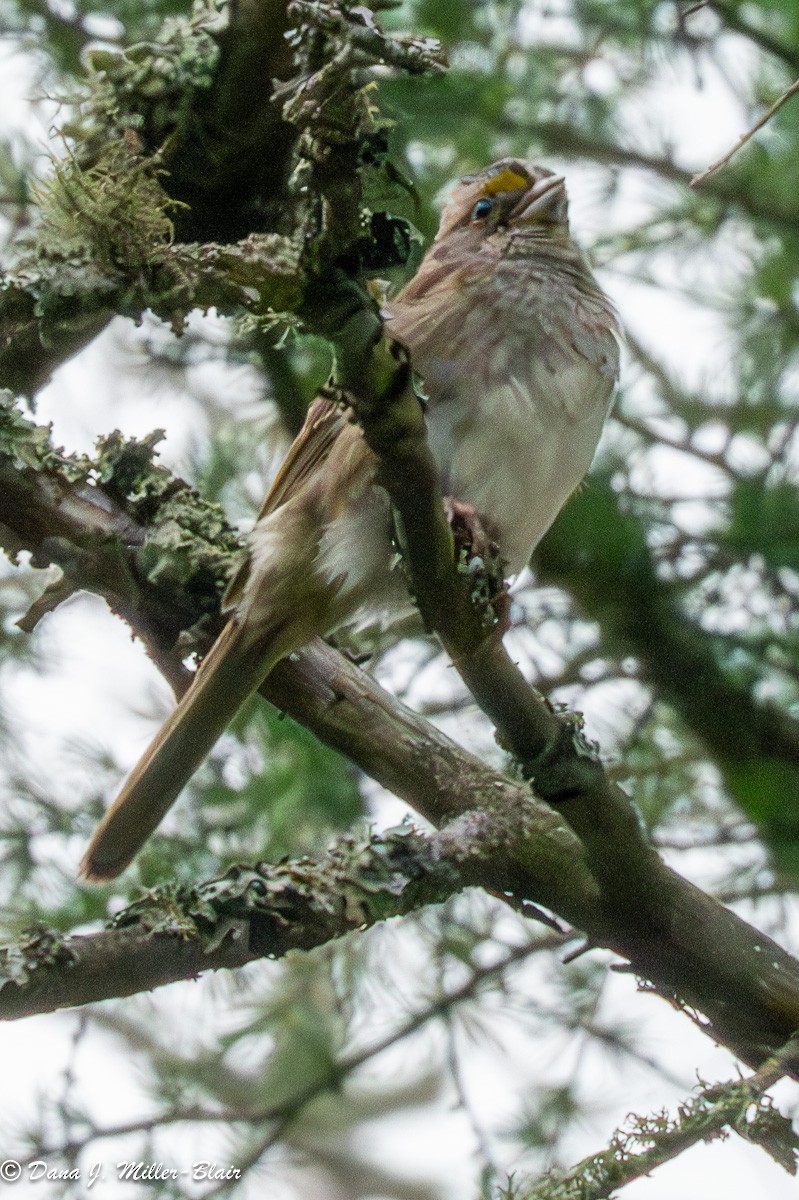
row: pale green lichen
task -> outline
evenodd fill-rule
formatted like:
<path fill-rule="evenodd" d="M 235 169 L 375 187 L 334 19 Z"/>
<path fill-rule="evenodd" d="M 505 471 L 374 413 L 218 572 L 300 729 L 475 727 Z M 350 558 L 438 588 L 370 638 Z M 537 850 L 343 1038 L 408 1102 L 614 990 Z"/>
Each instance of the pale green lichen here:
<path fill-rule="evenodd" d="M 112 928 L 140 927 L 151 932 L 167 932 L 201 940 L 207 953 L 216 948 L 231 924 L 242 919 L 264 922 L 280 940 L 292 941 L 291 930 L 323 940 L 345 933 L 348 929 L 406 912 L 423 903 L 444 899 L 459 887 L 457 872 L 445 863 L 433 861 L 426 839 L 407 824 L 379 835 L 351 836 L 339 839 L 324 859 L 233 866 L 222 876 L 193 888 L 168 885 L 151 890 L 120 913 L 112 920 Z"/>
<path fill-rule="evenodd" d="M 703 1086 L 678 1106 L 676 1116 L 672 1117 L 664 1110 L 654 1114 L 630 1117 L 627 1126 L 615 1132 L 606 1150 L 583 1160 L 567 1172 L 554 1170 L 530 1185 L 513 1179 L 496 1193 L 496 1200 L 606 1200 L 631 1181 L 650 1174 L 652 1170 L 698 1142 L 726 1138 L 730 1130 L 760 1147 L 791 1175 L 796 1174 L 799 1157 L 799 1140 L 789 1119 L 780 1113 L 769 1096 L 753 1084 L 755 1077 L 707 1087 Z"/>
<path fill-rule="evenodd" d="M 38 923 L 23 930 L 15 942 L 0 948 L 0 989 L 7 983 L 13 983 L 20 987 L 28 983 L 33 975 L 43 967 L 68 968 L 75 958 L 62 934 Z"/>
<path fill-rule="evenodd" d="M 99 161 L 113 129 L 122 137 L 128 129 L 145 136 L 149 148 L 163 147 L 168 140 L 183 130 L 190 116 L 195 94 L 211 87 L 219 58 L 218 36 L 227 27 L 228 7 L 223 0 L 206 0 L 195 4 L 190 16 L 170 19 L 163 24 L 158 41 L 135 44 L 120 52 L 104 48 L 89 48 L 85 58 L 89 79 L 89 92 L 64 130 L 64 134 L 81 146 L 82 160 Z"/>
<path fill-rule="evenodd" d="M 220 53 L 216 38 L 227 24 L 227 7 L 219 0 L 196 5 L 190 17 L 165 21 L 158 42 L 137 44 L 117 53 L 105 48 L 90 48 L 85 56 L 89 84 L 83 97 L 69 97 L 75 112 L 62 128 L 66 151 L 35 195 L 40 207 L 35 252 L 65 263 L 89 262 L 102 265 L 139 267 L 152 264 L 153 255 L 173 239 L 172 217 L 179 206 L 161 186 L 168 169 L 169 144 L 184 134 L 197 93 L 211 87 Z"/>
<path fill-rule="evenodd" d="M 37 256 L 72 263 L 93 262 L 113 268 L 120 266 L 136 269 L 151 265 L 158 252 L 173 241 L 174 229 L 170 215 L 179 205 L 168 197 L 160 182 L 161 171 L 158 156 L 141 156 L 134 136 L 110 143 L 95 163 L 85 167 L 71 152 L 55 164 L 50 178 L 35 188 L 35 196 L 39 206 L 36 246 Z"/>
<path fill-rule="evenodd" d="M 52 426 L 37 424 L 22 413 L 12 393 L 6 389 L 0 389 L 0 457 L 8 458 L 17 469 L 56 470 L 68 481 L 79 483 L 89 478 L 92 467 L 91 460 L 82 455 L 69 455 L 52 443 Z"/>
<path fill-rule="evenodd" d="M 155 462 L 156 447 L 164 434 L 157 430 L 140 440 L 124 438 L 118 431 L 98 440 L 93 472 L 104 491 L 147 528 L 146 541 L 136 552 L 137 566 L 142 576 L 155 586 L 191 599 L 206 616 L 216 604 L 242 548 L 239 538 L 230 528 L 221 507 L 204 499 L 186 483 Z"/>
<path fill-rule="evenodd" d="M 53 445 L 50 426 L 39 425 L 23 414 L 8 391 L 0 391 L 0 456 L 16 469 L 56 474 L 68 483 L 97 488 L 144 530 L 142 545 L 115 546 L 104 539 L 102 547 L 95 547 L 97 561 L 120 560 L 111 573 L 134 568 L 137 575 L 167 593 L 185 612 L 196 612 L 201 622 L 216 613 L 222 592 L 243 548 L 237 534 L 230 528 L 220 507 L 203 499 L 192 487 L 155 462 L 162 434 L 159 430 L 140 440 L 125 438 L 117 431 L 98 439 L 96 455 L 68 455 Z M 64 553 L 74 557 L 84 546 L 64 547 Z"/>

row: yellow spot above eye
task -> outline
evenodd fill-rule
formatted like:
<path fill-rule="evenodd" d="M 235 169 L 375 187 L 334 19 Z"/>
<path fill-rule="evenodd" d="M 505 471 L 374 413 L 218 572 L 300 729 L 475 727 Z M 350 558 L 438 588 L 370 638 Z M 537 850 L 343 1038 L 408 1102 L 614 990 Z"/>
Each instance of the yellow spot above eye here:
<path fill-rule="evenodd" d="M 481 190 L 484 195 L 491 196 L 501 193 L 510 192 L 529 187 L 531 182 L 529 178 L 522 176 L 506 167 L 496 176 L 486 182 Z"/>

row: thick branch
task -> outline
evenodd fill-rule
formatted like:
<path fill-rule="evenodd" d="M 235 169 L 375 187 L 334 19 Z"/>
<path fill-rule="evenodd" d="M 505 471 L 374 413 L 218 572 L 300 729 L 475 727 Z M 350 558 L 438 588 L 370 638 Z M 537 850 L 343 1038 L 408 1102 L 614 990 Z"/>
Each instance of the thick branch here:
<path fill-rule="evenodd" d="M 541 796 L 561 811 L 583 842 L 597 880 L 606 887 L 605 903 L 626 904 L 626 894 L 641 892 L 657 861 L 626 794 L 606 779 L 594 747 L 588 745 L 575 718 L 561 720 L 541 696 L 532 689 L 505 650 L 493 625 L 490 609 L 474 600 L 474 576 L 457 569 L 445 520 L 437 472 L 427 440 L 422 406 L 416 395 L 404 352 L 378 339 L 380 326 L 376 316 L 368 310 L 351 318 L 337 340 L 338 371 L 364 430 L 365 439 L 380 458 L 379 477 L 398 513 L 404 534 L 404 547 L 414 598 L 429 629 L 437 634 L 470 691 L 496 727 L 500 743 L 518 758 Z"/>
<path fill-rule="evenodd" d="M 165 161 L 170 173 L 168 193 L 189 206 L 178 214 L 176 224 L 180 235 L 188 239 L 233 241 L 255 230 L 286 230 L 289 212 L 293 229 L 300 204 L 288 181 L 296 160 L 298 132 L 315 124 L 336 123 L 336 106 L 355 104 L 358 86 L 348 80 L 349 63 L 367 67 L 381 62 L 414 75 L 443 69 L 437 45 L 428 39 L 392 38 L 381 31 L 367 8 L 280 0 L 231 4 L 229 26 L 215 37 L 220 55 L 208 89 L 199 88 L 183 97 L 189 110 L 169 139 Z M 338 60 L 335 89 L 329 86 L 316 113 L 308 103 L 311 78 L 334 56 Z M 294 90 L 309 116 L 295 121 L 285 102 Z M 317 30 L 325 34 L 329 48 L 322 53 Z M 149 151 L 160 148 L 160 130 Z M 354 189 L 355 175 L 346 180 L 346 187 Z"/>
<path fill-rule="evenodd" d="M 687 884 L 665 868 L 648 841 L 628 796 L 605 776 L 595 747 L 588 744 L 575 717 L 560 718 L 528 684 L 486 623 L 471 595 L 472 582 L 460 575 L 442 534 L 443 513 L 436 471 L 425 439 L 421 405 L 416 397 L 404 355 L 379 338 L 379 326 L 369 310 L 352 316 L 337 338 L 338 372 L 351 397 L 367 441 L 380 457 L 380 478 L 396 507 L 407 539 L 406 559 L 420 612 L 439 637 L 477 702 L 495 724 L 500 742 L 518 758 L 539 795 L 561 812 L 581 841 L 591 870 L 601 889 L 601 938 L 638 963 L 646 961 L 645 975 L 663 985 L 686 950 L 693 959 L 692 936 L 669 946 L 675 931 L 669 914 L 686 905 L 695 918 L 709 919 L 711 902 L 699 892 L 691 895 Z M 756 977 L 761 973 L 755 945 L 748 960 Z M 799 1008 L 791 1000 L 792 1021 L 799 1019 Z M 725 970 L 716 946 L 715 967 Z M 688 1000 L 683 981 L 674 986 Z M 713 1006 L 724 1023 L 730 1017 Z M 628 920 L 631 909 L 636 911 L 635 923 Z"/>
<path fill-rule="evenodd" d="M 491 856 L 492 841 L 484 839 L 486 820 L 463 820 L 429 837 L 403 830 L 359 842 L 346 838 L 320 862 L 261 864 L 256 868 L 233 868 L 224 876 L 195 888 L 155 890 L 128 908 L 103 933 L 63 938 L 34 927 L 13 946 L 0 950 L 0 1019 L 8 1019 L 135 993 L 177 980 L 192 978 L 204 970 L 237 967 L 261 957 L 278 958 L 292 949 L 308 950 L 357 929 L 449 897 L 468 883 L 477 863 Z"/>
<path fill-rule="evenodd" d="M 138 319 L 148 309 L 179 330 L 191 310 L 214 307 L 224 315 L 247 312 L 257 316 L 293 308 L 299 303 L 305 281 L 295 243 L 276 234 L 253 235 L 233 245 L 179 243 L 154 247 L 148 271 L 143 273 L 139 264 L 83 262 L 72 271 L 62 262 L 51 263 L 44 257 L 28 263 L 0 281 L 0 386 L 30 397 L 45 384 L 56 367 L 91 341 L 116 314 Z"/>
<path fill-rule="evenodd" d="M 782 869 L 796 871 L 799 865 L 796 849 L 799 830 L 799 723 L 787 713 L 753 698 L 750 690 L 723 668 L 723 651 L 684 614 L 678 588 L 659 577 L 642 520 L 613 490 L 608 479 L 596 474 L 586 489 L 572 498 L 552 532 L 536 550 L 535 565 L 539 580 L 565 588 L 600 626 L 603 642 L 619 659 L 631 654 L 641 662 L 644 676 L 702 741 L 720 770 L 730 795 L 761 828 Z"/>
<path fill-rule="evenodd" d="M 271 101 L 273 81 L 289 79 L 293 69 L 292 49 L 285 35 L 293 22 L 289 17 L 287 0 L 261 0 L 230 4 L 228 28 L 216 36 L 220 56 L 209 87 L 186 93 L 183 100 L 188 109 L 169 145 L 166 161 L 170 174 L 169 193 L 188 206 L 180 212 L 177 224 L 180 236 L 189 240 L 231 242 L 247 236 L 254 229 L 277 229 L 288 199 L 286 193 L 296 132 L 283 118 L 280 104 Z M 148 150 L 158 150 L 158 139 Z"/>
<path fill-rule="evenodd" d="M 415 716 L 330 648 L 314 645 L 278 665 L 265 686 L 269 698 L 440 825 L 476 808 L 489 810 L 483 837 L 491 833 L 495 850 L 490 859 L 479 859 L 474 879 L 498 894 L 506 891 L 550 906 L 586 932 L 593 943 L 616 950 L 666 995 L 678 994 L 709 1017 L 708 1032 L 755 1064 L 782 1045 L 799 1025 L 799 964 L 773 942 L 666 868 L 648 846 L 639 854 L 640 836 L 626 837 L 625 824 L 637 831 L 634 813 L 626 806 L 621 819 L 603 807 L 608 786 L 594 757 L 580 758 L 584 747 L 574 729 L 563 734 L 566 764 L 585 761 L 586 776 L 562 807 L 573 828 L 520 785 L 504 779 Z M 68 469 L 52 460 L 48 468 L 27 465 L 26 471 L 43 478 L 30 490 L 24 515 L 9 504 L 3 515 L 5 544 L 34 551 L 40 564 L 50 560 L 52 546 L 80 536 L 80 505 L 71 509 L 72 533 L 63 526 L 63 492 L 48 485 L 53 471 L 68 493 Z M 116 572 L 116 606 L 131 611 L 134 629 L 140 607 L 168 612 L 174 577 L 157 571 L 152 578 L 141 569 L 140 548 L 112 537 L 122 568 Z M 545 730 L 554 717 L 529 689 L 518 712 L 512 702 L 507 716 L 520 724 L 513 736 L 532 736 L 538 719 Z M 97 505 L 110 514 L 112 526 L 121 528 L 129 517 L 122 499 L 97 489 Z M 540 778 L 551 792 L 558 790 L 558 743 L 553 743 Z M 168 660 L 172 649 L 165 620 L 158 625 L 160 657 Z M 191 545 L 197 534 L 184 509 L 181 544 Z M 91 509 L 85 536 L 90 540 L 97 535 Z M 171 626 L 175 631 L 183 624 L 178 607 Z M 220 573 L 231 559 L 217 555 Z M 206 571 L 206 543 L 198 541 Z M 35 455 L 32 442 L 26 450 L 28 464 Z M 5 465 L 19 467 L 6 450 Z M 490 658 L 477 671 L 491 670 Z M 59 535 L 48 541 L 48 528 Z"/>

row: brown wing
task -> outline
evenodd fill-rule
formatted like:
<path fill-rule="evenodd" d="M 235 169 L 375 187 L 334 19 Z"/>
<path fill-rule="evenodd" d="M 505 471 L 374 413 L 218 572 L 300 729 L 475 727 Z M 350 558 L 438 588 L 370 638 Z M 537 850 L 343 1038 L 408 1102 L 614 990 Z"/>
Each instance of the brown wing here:
<path fill-rule="evenodd" d="M 258 514 L 257 521 L 261 520 L 290 500 L 328 458 L 342 431 L 348 427 L 347 419 L 340 406 L 320 395 L 312 401 L 301 429 L 290 447 Z M 222 601 L 223 611 L 229 611 L 237 606 L 242 596 L 249 576 L 250 562 L 248 557 L 230 581 Z"/>
<path fill-rule="evenodd" d="M 349 424 L 340 405 L 320 395 L 312 401 L 302 427 L 290 448 L 261 507 L 258 516 L 259 520 L 281 506 L 296 492 L 327 458 L 340 433 Z"/>

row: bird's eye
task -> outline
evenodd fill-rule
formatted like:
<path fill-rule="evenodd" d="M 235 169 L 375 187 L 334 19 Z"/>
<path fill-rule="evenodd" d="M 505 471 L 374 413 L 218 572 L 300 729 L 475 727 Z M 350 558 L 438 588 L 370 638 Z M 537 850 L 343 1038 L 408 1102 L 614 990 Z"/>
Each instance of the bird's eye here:
<path fill-rule="evenodd" d="M 487 217 L 492 210 L 493 205 L 491 200 L 487 198 L 480 198 L 474 206 L 472 213 L 472 220 L 481 220 Z"/>

